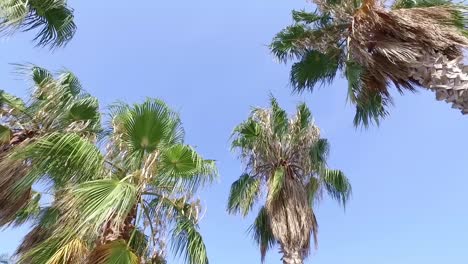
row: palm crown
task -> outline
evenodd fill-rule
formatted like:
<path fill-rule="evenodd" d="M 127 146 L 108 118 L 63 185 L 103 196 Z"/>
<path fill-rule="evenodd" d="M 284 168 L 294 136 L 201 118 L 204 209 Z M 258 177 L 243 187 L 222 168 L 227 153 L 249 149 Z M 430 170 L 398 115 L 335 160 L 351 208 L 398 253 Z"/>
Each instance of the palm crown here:
<path fill-rule="evenodd" d="M 213 161 L 204 159 L 197 154 L 194 149 L 183 143 L 183 133 L 179 117 L 160 100 L 149 99 L 142 104 L 136 105 L 117 104 L 112 107 L 109 128 L 105 133 L 106 153 L 102 154 L 93 143 L 74 133 L 55 133 L 39 140 L 18 154 L 27 157 L 34 164 L 42 164 L 40 175 L 26 174 L 27 182 L 33 182 L 45 177 L 59 178 L 68 184 L 56 191 L 55 199 L 49 207 L 43 208 L 35 227 L 25 239 L 19 250 L 20 258 L 19 263 L 155 263 L 165 263 L 165 240 L 168 235 L 176 254 L 184 254 L 187 264 L 208 264 L 206 249 L 198 229 L 198 223 L 200 216 L 200 202 L 192 197 L 199 186 L 212 180 L 216 173 Z M 60 171 L 55 168 L 56 162 L 67 161 Z"/>
<path fill-rule="evenodd" d="M 228 211 L 232 213 L 239 213 L 245 216 L 251 211 L 254 205 L 262 196 L 262 189 L 266 189 L 266 201 L 252 227 L 252 231 L 255 241 L 259 244 L 263 260 L 267 250 L 277 243 L 281 245 L 285 263 L 295 263 L 286 259 L 295 257 L 301 260 L 309 254 L 311 234 L 316 242 L 318 225 L 313 210 L 313 203 L 320 199 L 325 191 L 344 205 L 351 193 L 351 187 L 347 179 L 341 171 L 328 169 L 326 165 L 326 157 L 329 149 L 326 139 L 320 138 L 320 132 L 313 122 L 311 113 L 305 104 L 298 105 L 296 115 L 289 120 L 286 112 L 280 108 L 276 100 L 272 96 L 270 109 L 255 108 L 248 119 L 234 129 L 232 147 L 240 152 L 240 156 L 246 167 L 245 173 L 232 185 L 228 203 Z"/>
<path fill-rule="evenodd" d="M 464 111 L 468 106 L 464 103 L 465 97 L 456 91 L 462 89 L 455 86 L 465 79 L 466 73 L 462 73 L 463 68 L 442 76 L 453 67 L 457 65 L 463 49 L 468 43 L 465 12 L 464 7 L 452 4 L 449 0 L 419 0 L 415 1 L 397 0 L 389 9 L 376 0 L 313 0 L 317 7 L 315 12 L 293 11 L 294 24 L 286 28 L 276 35 L 271 44 L 272 53 L 282 62 L 298 59 L 292 66 L 290 78 L 293 88 L 298 91 L 311 90 L 318 85 L 330 84 L 340 71 L 348 81 L 348 99 L 356 105 L 355 125 L 362 124 L 366 125 L 387 115 L 387 107 L 392 101 L 388 88 L 392 83 L 399 92 L 406 90 L 413 91 L 418 85 L 438 92 L 438 98 L 445 99 Z M 438 72 L 443 66 L 444 70 L 441 76 Z"/>
<path fill-rule="evenodd" d="M 24 31 L 39 30 L 34 39 L 38 46 L 48 46 L 54 48 L 66 45 L 73 37 L 76 31 L 76 26 L 74 22 L 73 10 L 68 7 L 66 0 L 0 0 L 0 30 L 6 33 L 11 33 L 18 29 Z"/>
<path fill-rule="evenodd" d="M 2 92 L 1 103 L 2 108 L 0 180 L 0 218 L 2 225 L 19 225 L 31 220 L 35 224 L 18 249 L 19 263 L 165 263 L 167 238 L 176 254 L 183 254 L 188 264 L 207 264 L 208 260 L 205 246 L 197 227 L 201 216 L 201 204 L 194 196 L 199 187 L 212 181 L 217 174 L 214 161 L 204 159 L 189 145 L 184 144 L 184 134 L 179 116 L 160 100 L 148 99 L 142 104 L 130 105 L 119 103 L 112 106 L 106 129 L 101 129 L 97 100 L 82 92 L 78 80 L 68 71 L 55 78 L 48 71 L 34 66 L 31 75 L 36 88 L 27 104 L 18 98 Z M 52 201 L 48 204 L 40 203 L 40 192 L 32 192 L 33 184 L 48 183 L 40 190 L 52 195 Z"/>
<path fill-rule="evenodd" d="M 39 213 L 38 206 L 40 194 L 32 191 L 32 183 L 25 179 L 27 174 L 34 178 L 40 171 L 41 163 L 36 164 L 27 156 L 20 154 L 44 139 L 49 138 L 57 133 L 72 133 L 89 140 L 94 140 L 100 130 L 100 118 L 97 100 L 84 92 L 79 81 L 74 74 L 68 71 L 63 71 L 56 77 L 45 69 L 35 66 L 22 67 L 22 72 L 27 73 L 33 84 L 33 92 L 27 103 L 22 100 L 3 91 L 0 91 L 0 220 L 0 226 L 11 224 L 16 225 L 27 221 L 29 217 Z M 61 170 L 64 161 L 55 161 L 53 170 Z M 63 179 L 55 178 L 55 183 L 60 185 L 64 183 Z M 45 159 L 44 163 L 51 163 Z"/>

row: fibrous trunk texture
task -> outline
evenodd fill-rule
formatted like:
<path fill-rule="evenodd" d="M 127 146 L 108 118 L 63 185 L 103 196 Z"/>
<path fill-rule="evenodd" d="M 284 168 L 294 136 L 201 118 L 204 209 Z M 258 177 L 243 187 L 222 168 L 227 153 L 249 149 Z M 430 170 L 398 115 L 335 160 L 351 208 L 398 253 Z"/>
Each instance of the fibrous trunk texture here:
<path fill-rule="evenodd" d="M 464 114 L 468 114 L 468 66 L 464 65 L 461 57 L 456 59 L 450 60 L 445 56 L 440 54 L 427 54 L 418 66 L 413 69 L 409 77 L 419 82 L 422 86 L 435 92 L 437 100 L 444 100 L 448 103 L 452 103 L 452 108 L 459 109 Z"/>
<path fill-rule="evenodd" d="M 284 264 L 303 264 L 303 261 L 301 251 L 303 250 L 294 249 L 290 249 L 286 247 L 282 247 L 281 252 L 283 255 L 282 259 L 283 263 Z"/>
<path fill-rule="evenodd" d="M 281 190 L 277 197 L 269 199 L 266 205 L 267 213 L 269 217 L 271 225 L 271 229 L 274 236 L 280 243 L 284 255 L 283 262 L 293 264 L 298 263 L 302 263 L 303 259 L 309 255 L 311 234 L 314 233 L 314 241 L 316 233 L 316 223 L 314 219 L 312 210 L 309 204 L 304 186 L 301 182 L 294 178 L 287 176 L 284 182 Z"/>

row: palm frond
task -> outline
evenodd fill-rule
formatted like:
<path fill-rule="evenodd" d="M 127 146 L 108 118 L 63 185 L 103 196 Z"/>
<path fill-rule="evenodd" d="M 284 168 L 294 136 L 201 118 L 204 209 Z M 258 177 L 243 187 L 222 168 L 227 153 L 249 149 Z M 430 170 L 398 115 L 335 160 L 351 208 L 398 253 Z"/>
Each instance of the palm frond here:
<path fill-rule="evenodd" d="M 267 251 L 271 248 L 276 244 L 276 240 L 271 230 L 270 221 L 265 207 L 262 207 L 259 212 L 255 220 L 253 225 L 249 228 L 249 230 L 253 237 L 255 241 L 260 247 L 261 259 L 262 263 L 264 263 L 265 258 Z"/>
<path fill-rule="evenodd" d="M 163 180 L 175 181 L 182 186 L 194 192 L 199 186 L 213 181 L 216 177 L 217 173 L 214 161 L 203 159 L 191 146 L 180 144 L 176 144 L 163 150 L 159 162 L 158 169 L 158 177 L 163 177 L 159 180 L 165 181 Z"/>
<path fill-rule="evenodd" d="M 9 143 L 12 135 L 12 131 L 7 127 L 2 125 L 0 125 L 0 145 L 1 147 L 4 143 L 5 144 Z"/>
<path fill-rule="evenodd" d="M 16 227 L 21 225 L 31 220 L 33 220 L 37 218 L 40 214 L 41 210 L 40 205 L 39 203 L 41 198 L 41 194 L 37 192 L 32 191 L 32 193 L 31 197 L 26 206 L 22 208 L 17 212 L 14 220 L 10 224 Z"/>
<path fill-rule="evenodd" d="M 268 201 L 271 202 L 275 200 L 279 195 L 283 187 L 285 181 L 286 175 L 284 168 L 277 168 L 274 173 L 272 177 L 270 179 L 268 183 L 269 187 L 268 189 L 269 189 L 267 197 Z"/>
<path fill-rule="evenodd" d="M 22 254 L 19 259 L 18 264 L 27 264 L 31 263 L 40 264 L 50 264 L 73 263 L 83 263 L 89 251 L 89 247 L 86 242 L 78 238 L 65 239 L 61 236 L 54 236 L 48 238 Z M 63 229 L 62 233 L 67 233 Z"/>
<path fill-rule="evenodd" d="M 72 187 L 60 202 L 60 208 L 63 208 L 64 214 L 61 221 L 67 226 L 73 228 L 73 234 L 90 236 L 100 234 L 100 231 L 105 223 L 111 230 L 121 230 L 128 215 L 137 203 L 138 196 L 136 186 L 128 182 L 110 179 L 103 179 L 86 182 Z"/>
<path fill-rule="evenodd" d="M 227 208 L 228 212 L 232 214 L 239 213 L 245 217 L 250 211 L 260 195 L 260 182 L 259 180 L 249 176 L 248 174 L 243 174 L 240 178 L 231 185 Z"/>
<path fill-rule="evenodd" d="M 118 240 L 101 245 L 94 249 L 90 256 L 88 257 L 89 263 L 98 264 L 139 264 L 140 262 L 137 255 L 134 253 L 124 240 Z"/>
<path fill-rule="evenodd" d="M 304 54 L 301 61 L 297 62 L 292 65 L 290 76 L 290 81 L 293 87 L 293 89 L 300 92 L 307 89 L 312 91 L 317 84 L 322 85 L 328 85 L 332 83 L 336 75 L 339 68 L 339 54 L 335 52 L 331 52 L 327 54 L 315 50 L 311 50 Z"/>
<path fill-rule="evenodd" d="M 120 126 L 122 130 L 122 139 L 132 151 L 153 152 L 156 148 L 161 149 L 165 146 L 174 144 L 181 143 L 184 134 L 182 129 L 180 120 L 177 114 L 170 109 L 163 101 L 155 99 L 148 99 L 143 104 L 135 105 L 131 108 L 124 109 L 120 109 L 115 117 L 118 123 L 116 125 Z"/>
<path fill-rule="evenodd" d="M 103 170 L 104 159 L 102 155 L 95 145 L 74 133 L 52 133 L 19 150 L 13 155 L 13 159 L 18 160 L 27 160 L 34 164 L 33 169 L 15 186 L 15 190 L 20 191 L 30 187 L 36 181 L 44 177 L 50 177 L 59 187 L 72 182 L 82 182 L 100 177 Z"/>
<path fill-rule="evenodd" d="M 172 233 L 172 248 L 176 254 L 184 256 L 184 260 L 189 264 L 208 264 L 208 258 L 206 248 L 201 235 L 198 231 L 198 227 L 192 220 L 185 218 L 179 218 L 176 223 L 176 225 Z"/>
<path fill-rule="evenodd" d="M 349 181 L 342 171 L 338 170 L 322 169 L 320 172 L 320 176 L 325 184 L 325 188 L 329 195 L 339 203 L 345 207 L 347 202 L 352 194 L 352 190 L 351 185 Z"/>
<path fill-rule="evenodd" d="M 448 0 L 396 0 L 392 5 L 392 9 L 413 8 L 420 8 L 438 6 L 448 5 L 452 4 L 452 1 Z"/>
<path fill-rule="evenodd" d="M 272 95 L 270 95 L 270 99 L 271 115 L 272 115 L 271 122 L 271 128 L 274 134 L 279 138 L 281 138 L 287 132 L 288 128 L 288 117 L 286 111 L 280 107 L 278 102 L 276 98 Z"/>

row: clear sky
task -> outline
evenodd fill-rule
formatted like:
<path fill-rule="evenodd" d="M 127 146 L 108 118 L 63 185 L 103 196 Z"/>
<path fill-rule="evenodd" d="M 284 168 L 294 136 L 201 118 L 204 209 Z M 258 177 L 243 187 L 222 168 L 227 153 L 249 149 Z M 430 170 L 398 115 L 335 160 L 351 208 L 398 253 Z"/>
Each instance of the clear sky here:
<path fill-rule="evenodd" d="M 353 109 L 346 101 L 346 83 L 339 78 L 332 86 L 319 89 L 313 94 L 293 95 L 288 84 L 288 66 L 275 63 L 266 46 L 275 33 L 291 22 L 290 9 L 313 8 L 311 4 L 302 0 L 174 1 L 139 0 L 135 1 L 112 0 L 89 1 L 71 0 L 79 29 L 73 41 L 65 48 L 51 53 L 46 49 L 33 48 L 30 34 L 18 34 L 0 44 L 0 88 L 23 96 L 28 86 L 13 73 L 14 67 L 8 64 L 30 62 L 55 70 L 65 67 L 76 73 L 88 91 L 99 98 L 103 106 L 120 99 L 130 102 L 138 102 L 149 96 L 163 99 L 180 112 L 187 133 L 187 142 L 195 146 L 204 156 L 218 160 L 220 180 L 199 195 L 208 209 L 201 225 L 211 264 L 260 263 L 259 252 L 246 231 L 256 213 L 245 219 L 225 213 L 226 201 L 230 185 L 241 173 L 241 166 L 229 149 L 228 139 L 234 126 L 247 117 L 250 107 L 267 105 L 269 91 L 278 97 L 283 106 L 292 111 L 297 102 L 305 100 L 313 111 L 316 121 L 331 144 L 330 166 L 344 171 L 353 183 L 354 194 L 346 212 L 331 201 L 325 200 L 317 210 L 319 225 L 319 248 L 306 263 L 335 264 L 411 264 L 468 263 L 468 213 L 466 204 L 468 191 L 468 119 L 445 103 L 435 101 L 433 94 L 425 91 L 401 96 L 395 93 L 395 105 L 391 110 L 391 115 L 381 126 L 365 130 L 355 129 L 352 124 Z M 12 252 L 28 228 L 0 231 L 0 252 Z M 268 256 L 266 263 L 281 264 L 276 248 Z M 179 258 L 169 263 L 183 263 Z"/>

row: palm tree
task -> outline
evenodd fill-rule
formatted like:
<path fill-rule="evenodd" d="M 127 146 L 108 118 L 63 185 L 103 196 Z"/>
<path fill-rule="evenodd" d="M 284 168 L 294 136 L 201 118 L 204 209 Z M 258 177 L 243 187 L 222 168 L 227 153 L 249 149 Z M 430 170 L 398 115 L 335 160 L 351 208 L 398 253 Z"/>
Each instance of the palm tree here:
<path fill-rule="evenodd" d="M 94 140 L 100 129 L 100 117 L 97 100 L 84 92 L 79 81 L 74 74 L 68 71 L 63 71 L 56 77 L 45 69 L 36 66 L 22 67 L 23 72 L 27 73 L 33 84 L 33 91 L 27 102 L 0 90 L 0 226 L 11 225 L 20 225 L 39 213 L 39 207 L 40 193 L 33 191 L 32 186 L 35 181 L 34 177 L 39 177 L 43 172 L 42 167 L 48 164 L 57 170 L 61 170 L 64 161 L 57 161 L 53 164 L 49 161 L 44 161 L 44 164 L 35 163 L 29 156 L 21 155 L 22 152 L 30 148 L 42 140 L 49 138 L 57 133 L 78 135 L 89 140 Z M 62 179 L 53 178 L 53 184 L 62 185 L 72 176 L 70 175 Z M 55 172 L 49 171 L 49 176 L 53 177 Z M 26 179 L 27 174 L 34 178 Z"/>
<path fill-rule="evenodd" d="M 355 125 L 377 122 L 388 114 L 387 107 L 393 101 L 388 89 L 392 84 L 401 93 L 406 90 L 414 91 L 418 86 L 436 92 L 436 98 L 450 103 L 464 114 L 468 113 L 468 67 L 462 63 L 463 50 L 468 44 L 468 32 L 466 28 L 466 6 L 454 4 L 449 0 L 397 0 L 389 7 L 376 0 L 313 0 L 317 8 L 314 12 L 300 11 L 293 11 L 294 24 L 285 28 L 275 36 L 270 46 L 273 54 L 282 62 L 293 60 L 290 76 L 291 84 L 296 91 L 312 90 L 315 86 L 330 84 L 340 71 L 348 81 L 348 99 L 356 105 Z"/>
<path fill-rule="evenodd" d="M 69 184 L 56 190 L 57 194 L 51 206 L 43 209 L 33 230 L 25 238 L 19 251 L 20 255 L 19 263 L 151 263 L 165 263 L 166 239 L 169 239 L 176 254 L 183 254 L 188 264 L 207 264 L 208 260 L 205 245 L 198 230 L 198 222 L 201 216 L 201 204 L 193 195 L 200 186 L 213 180 L 217 176 L 214 161 L 204 159 L 189 145 L 184 144 L 184 134 L 179 116 L 160 100 L 148 99 L 143 104 L 131 105 L 120 103 L 112 106 L 108 127 L 102 140 L 105 154 L 95 145 L 81 136 L 70 133 L 55 133 L 39 140 L 27 148 L 19 152 L 18 156 L 26 156 L 35 164 L 42 164 L 40 176 L 29 174 L 25 176 L 28 182 L 46 177 L 66 178 Z M 59 171 L 54 165 L 59 162 L 65 163 Z M 41 242 L 36 244 L 38 237 Z"/>
<path fill-rule="evenodd" d="M 72 39 L 76 31 L 76 26 L 74 22 L 73 10 L 68 7 L 66 0 L 0 0 L 0 30 L 8 34 L 20 30 L 25 31 L 38 30 L 34 40 L 38 46 L 49 46 L 53 48 L 64 46 Z"/>
<path fill-rule="evenodd" d="M 239 150 L 240 156 L 245 164 L 245 173 L 236 181 L 232 184 L 228 204 L 228 211 L 246 216 L 253 208 L 254 204 L 263 197 L 262 192 L 266 192 L 266 202 L 260 209 L 257 217 L 251 228 L 254 240 L 259 244 L 263 262 L 267 250 L 279 243 L 283 257 L 283 264 L 300 264 L 308 256 L 310 249 L 310 241 L 312 235 L 316 246 L 318 226 L 313 207 L 314 203 L 321 199 L 324 191 L 344 206 L 351 193 L 351 186 L 342 171 L 327 169 L 326 160 L 329 147 L 326 139 L 320 138 L 320 132 L 313 122 L 311 113 L 305 104 L 298 104 L 296 115 L 289 120 L 286 112 L 280 108 L 275 98 L 271 97 L 270 109 L 255 108 L 247 120 L 236 127 L 234 131 L 232 144 L 233 149 Z"/>

